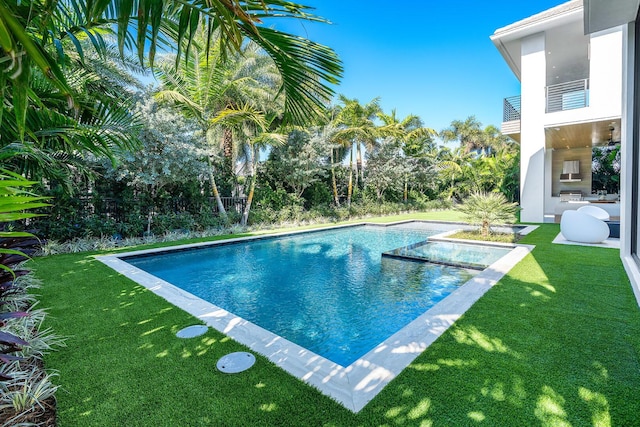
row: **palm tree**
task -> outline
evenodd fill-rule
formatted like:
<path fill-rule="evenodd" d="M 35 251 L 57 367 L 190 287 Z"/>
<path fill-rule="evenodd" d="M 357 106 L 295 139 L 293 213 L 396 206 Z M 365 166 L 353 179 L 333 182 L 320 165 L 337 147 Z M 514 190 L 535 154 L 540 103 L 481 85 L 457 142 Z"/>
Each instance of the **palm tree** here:
<path fill-rule="evenodd" d="M 339 95 L 339 101 L 343 104 L 339 108 L 335 121 L 338 130 L 334 135 L 334 140 L 344 147 L 350 149 L 347 152 L 349 156 L 349 176 L 347 198 L 347 203 L 350 207 L 354 187 L 353 183 L 354 175 L 356 180 L 356 189 L 359 171 L 362 179 L 364 175 L 362 172 L 361 149 L 362 145 L 371 148 L 377 144 L 377 138 L 382 136 L 374 122 L 381 110 L 379 103 L 379 98 L 375 98 L 367 104 L 363 105 L 356 99 L 350 99 L 343 95 Z M 355 169 L 354 168 L 354 155 L 356 156 Z"/>
<path fill-rule="evenodd" d="M 315 129 L 316 137 L 320 138 L 329 151 L 328 159 L 330 168 L 331 178 L 331 190 L 333 197 L 333 202 L 336 207 L 340 206 L 336 176 L 336 166 L 340 164 L 341 160 L 345 157 L 344 152 L 345 147 L 337 140 L 336 135 L 339 129 L 338 119 L 339 107 L 333 106 L 326 111 L 324 119 L 320 122 L 320 126 Z"/>
<path fill-rule="evenodd" d="M 442 181 L 450 183 L 447 191 L 449 200 L 453 200 L 456 193 L 456 180 L 464 176 L 464 172 L 467 168 L 467 164 L 471 158 L 469 154 L 464 151 L 464 147 L 461 146 L 452 151 L 445 147 L 441 151 L 438 155 L 437 164 L 437 169 L 442 175 Z M 465 193 L 464 189 L 460 189 L 464 191 L 458 191 L 457 193 Z"/>
<path fill-rule="evenodd" d="M 131 149 L 137 145 L 137 135 L 140 123 L 137 117 L 130 112 L 133 105 L 133 91 L 142 89 L 142 85 L 130 75 L 130 71 L 141 72 L 140 67 L 128 57 L 121 58 L 113 46 L 105 46 L 103 55 L 99 56 L 93 52 L 86 52 L 82 60 L 76 55 L 69 55 L 70 62 L 64 70 L 64 76 L 71 84 L 76 94 L 75 109 L 69 110 L 65 99 L 60 97 L 49 80 L 39 73 L 32 73 L 28 83 L 30 96 L 38 101 L 38 108 L 28 108 L 25 117 L 30 128 L 21 136 L 18 125 L 18 109 L 6 106 L 17 103 L 14 91 L 5 93 L 5 103 L 0 110 L 0 115 L 5 118 L 0 125 L 0 160 L 5 166 L 35 180 L 46 179 L 63 183 L 70 192 L 70 177 L 82 174 L 88 176 L 93 172 L 84 165 L 83 153 L 89 152 L 98 156 L 107 157 L 114 161 L 114 151 Z"/>
<path fill-rule="evenodd" d="M 397 117 L 397 113 L 394 108 L 389 115 L 382 112 L 378 113 L 378 118 L 382 121 L 383 125 L 380 129 L 380 133 L 392 136 L 402 148 L 404 156 L 420 156 L 424 154 L 421 150 L 417 150 L 418 145 L 422 145 L 426 140 L 437 134 L 433 129 L 425 127 L 419 116 L 411 114 L 401 120 Z M 409 174 L 405 172 L 404 177 L 403 202 L 408 203 L 408 190 Z M 408 162 L 407 162 L 407 172 L 410 170 Z"/>
<path fill-rule="evenodd" d="M 460 145 L 463 149 L 465 154 L 486 147 L 485 136 L 481 128 L 482 124 L 473 116 L 469 116 L 465 121 L 457 120 L 452 121 L 450 127 L 441 131 L 440 136 L 446 142 L 455 141 L 459 141 Z"/>
<path fill-rule="evenodd" d="M 272 114 L 268 117 L 261 111 L 255 109 L 248 105 L 232 108 L 220 111 L 211 121 L 213 125 L 222 125 L 226 129 L 233 130 L 243 142 L 246 162 L 249 166 L 249 192 L 241 220 L 241 225 L 246 227 L 254 195 L 256 179 L 256 172 L 260 149 L 276 145 L 283 145 L 286 141 L 286 135 L 277 132 L 274 128 L 277 116 Z"/>
<path fill-rule="evenodd" d="M 501 133 L 500 129 L 493 125 L 488 125 L 483 130 L 485 145 L 487 148 L 488 154 L 494 155 L 498 153 L 509 153 L 514 154 L 519 151 L 519 146 L 515 141 Z"/>
<path fill-rule="evenodd" d="M 276 96 L 281 82 L 281 77 L 271 57 L 267 56 L 255 42 L 249 42 L 244 44 L 240 52 L 228 58 L 219 65 L 219 91 L 211 101 L 214 105 L 210 106 L 214 111 L 233 110 L 244 111 L 244 106 L 249 105 L 258 110 L 281 118 L 284 108 L 284 99 L 280 96 Z M 222 133 L 221 142 L 226 176 L 231 180 L 235 179 L 235 165 L 238 156 L 243 149 L 243 145 L 234 140 L 234 133 L 231 127 L 221 127 Z M 218 54 L 220 49 L 216 48 Z"/>
<path fill-rule="evenodd" d="M 215 68 L 220 64 L 216 62 L 209 63 L 207 59 L 207 53 L 200 52 L 196 47 L 191 50 L 193 57 L 191 61 L 180 63 L 177 69 L 173 67 L 173 61 L 169 58 L 160 63 L 156 71 L 156 75 L 162 83 L 162 90 L 156 94 L 156 98 L 161 101 L 170 101 L 181 107 L 186 115 L 193 118 L 198 124 L 206 141 L 206 145 L 211 151 L 207 158 L 209 178 L 213 197 L 215 198 L 218 210 L 221 216 L 226 219 L 227 215 L 217 186 L 213 161 L 214 154 L 212 136 L 212 127 L 211 120 L 213 112 L 208 109 L 213 105 L 220 90 L 218 79 L 220 72 Z"/>
<path fill-rule="evenodd" d="M 515 222 L 518 209 L 517 203 L 509 203 L 504 195 L 500 193 L 493 192 L 489 193 L 472 193 L 457 209 L 466 215 L 468 220 L 473 224 L 479 224 L 482 238 L 487 238 L 490 232 L 491 225 L 499 223 L 511 223 Z"/>
<path fill-rule="evenodd" d="M 172 59 L 168 57 L 158 65 L 156 74 L 163 84 L 163 89 L 155 96 L 159 99 L 173 102 L 181 106 L 185 113 L 197 121 L 211 151 L 208 161 L 212 192 L 221 215 L 226 218 L 226 213 L 215 178 L 215 172 L 212 158 L 217 151 L 214 141 L 216 130 L 222 129 L 222 147 L 229 169 L 233 169 L 237 153 L 241 145 L 233 143 L 233 127 L 239 124 L 229 118 L 247 117 L 249 111 L 253 114 L 258 111 L 262 114 L 269 108 L 277 111 L 277 85 L 279 81 L 277 73 L 270 58 L 264 55 L 260 55 L 255 44 L 249 42 L 243 49 L 244 55 L 222 58 L 222 42 L 219 38 L 211 44 L 208 52 L 201 51 L 196 47 L 191 47 L 192 61 L 179 64 L 178 68 L 174 68 Z"/>
<path fill-rule="evenodd" d="M 222 57 L 241 50 L 246 37 L 253 40 L 272 58 L 282 77 L 281 90 L 286 96 L 284 120 L 303 123 L 317 116 L 334 93 L 330 85 L 337 83 L 342 71 L 342 66 L 334 51 L 327 47 L 302 38 L 259 25 L 264 18 L 277 16 L 324 22 L 321 18 L 309 13 L 309 6 L 275 0 L 196 0 L 192 2 L 174 2 L 170 0 L 140 0 L 136 1 L 114 0 L 91 2 L 84 0 L 65 0 L 54 2 L 35 0 L 14 1 L 0 0 L 0 87 L 4 101 L 11 93 L 13 104 L 13 118 L 21 138 L 28 129 L 27 108 L 30 103 L 38 103 L 28 89 L 33 65 L 57 90 L 57 95 L 73 107 L 77 102 L 77 95 L 62 70 L 66 66 L 67 50 L 76 51 L 82 59 L 83 52 L 79 39 L 88 38 L 96 50 L 102 52 L 106 44 L 104 34 L 114 34 L 121 54 L 125 52 L 125 46 L 135 49 L 140 63 L 153 65 L 157 48 L 170 49 L 175 39 L 177 48 L 176 61 L 189 57 L 190 50 L 195 47 L 194 38 L 201 22 L 205 28 L 206 46 L 220 34 Z"/>

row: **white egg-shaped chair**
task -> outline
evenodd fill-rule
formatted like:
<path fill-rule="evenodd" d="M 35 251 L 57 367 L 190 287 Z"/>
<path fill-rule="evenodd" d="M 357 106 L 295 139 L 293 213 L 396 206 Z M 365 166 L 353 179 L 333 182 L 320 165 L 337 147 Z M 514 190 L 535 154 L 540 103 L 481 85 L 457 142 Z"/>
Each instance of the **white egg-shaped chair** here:
<path fill-rule="evenodd" d="M 602 208 L 596 206 L 590 205 L 586 205 L 579 208 L 578 211 L 585 213 L 594 217 L 601 220 L 606 221 L 610 220 L 610 216 L 608 212 Z"/>
<path fill-rule="evenodd" d="M 561 232 L 566 240 L 581 243 L 601 243 L 609 237 L 610 230 L 606 223 L 602 220 L 578 210 L 567 210 L 562 215 L 560 225 Z"/>

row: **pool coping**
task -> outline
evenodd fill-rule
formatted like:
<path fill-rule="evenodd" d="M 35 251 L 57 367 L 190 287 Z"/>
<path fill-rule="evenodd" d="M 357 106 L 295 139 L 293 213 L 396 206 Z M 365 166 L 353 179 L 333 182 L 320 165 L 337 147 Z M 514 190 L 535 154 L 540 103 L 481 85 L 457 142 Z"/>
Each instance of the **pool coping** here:
<path fill-rule="evenodd" d="M 423 222 L 435 224 L 458 224 L 444 221 L 424 221 L 407 220 L 381 224 L 366 222 L 307 230 L 298 230 L 254 236 L 250 236 L 176 246 L 171 249 L 159 248 L 97 256 L 96 259 L 199 319 L 206 324 L 260 354 L 290 374 L 313 386 L 348 409 L 357 413 L 480 298 L 533 249 L 532 245 L 508 244 L 513 250 L 476 275 L 437 304 L 422 314 L 351 365 L 344 367 L 329 360 L 277 335 L 133 266 L 122 259 L 130 256 L 234 243 L 325 230 L 365 225 L 380 226 L 384 227 L 414 222 Z M 485 242 L 451 239 L 446 237 L 458 230 L 452 230 L 430 237 L 440 240 L 480 244 Z M 523 229 L 520 234 L 528 234 L 535 226 Z"/>

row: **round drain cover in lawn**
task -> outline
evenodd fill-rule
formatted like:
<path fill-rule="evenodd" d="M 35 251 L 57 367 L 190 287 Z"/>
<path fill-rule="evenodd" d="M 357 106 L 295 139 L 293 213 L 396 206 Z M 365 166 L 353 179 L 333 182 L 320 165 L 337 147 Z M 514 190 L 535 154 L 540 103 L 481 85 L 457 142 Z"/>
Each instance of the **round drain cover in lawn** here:
<path fill-rule="evenodd" d="M 255 357 L 253 354 L 246 352 L 235 352 L 226 355 L 219 359 L 217 363 L 217 367 L 221 372 L 226 373 L 238 373 L 248 369 L 255 363 Z"/>
<path fill-rule="evenodd" d="M 207 332 L 208 327 L 204 325 L 193 325 L 184 328 L 177 332 L 176 335 L 179 338 L 193 338 L 201 335 Z"/>

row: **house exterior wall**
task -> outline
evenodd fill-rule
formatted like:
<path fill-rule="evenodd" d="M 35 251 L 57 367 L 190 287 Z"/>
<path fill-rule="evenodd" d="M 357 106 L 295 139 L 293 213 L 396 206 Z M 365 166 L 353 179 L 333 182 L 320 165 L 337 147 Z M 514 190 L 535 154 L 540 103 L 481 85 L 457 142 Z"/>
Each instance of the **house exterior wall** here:
<path fill-rule="evenodd" d="M 589 85 L 589 102 L 587 107 L 549 113 L 545 114 L 544 123 L 546 127 L 558 126 L 566 124 L 588 122 L 620 117 L 622 109 L 622 63 L 623 43 L 622 28 L 618 28 L 605 30 L 590 36 Z"/>
<path fill-rule="evenodd" d="M 593 118 L 620 117 L 622 108 L 622 63 L 623 45 L 622 28 L 618 28 L 607 30 L 591 35 L 590 40 L 591 51 L 590 70 L 590 82 L 591 80 L 589 115 Z"/>
<path fill-rule="evenodd" d="M 544 122 L 545 101 L 546 71 L 545 33 L 537 33 L 522 40 L 521 49 L 521 168 L 520 178 L 521 198 L 521 222 L 542 222 L 544 217 L 545 171 L 545 145 Z"/>
<path fill-rule="evenodd" d="M 623 87 L 622 105 L 621 154 L 622 169 L 621 178 L 621 221 L 620 234 L 621 238 L 620 255 L 626 272 L 629 278 L 637 301 L 640 306 L 640 259 L 638 253 L 638 245 L 640 238 L 638 234 L 640 217 L 639 215 L 638 196 L 640 185 L 638 171 L 640 167 L 640 160 L 639 154 L 640 139 L 637 116 L 640 112 L 636 111 L 640 95 L 640 89 L 637 85 L 640 69 L 640 60 L 637 56 L 638 49 L 637 42 L 638 32 L 636 28 L 638 23 L 632 22 L 624 27 L 623 71 L 622 75 Z"/>
<path fill-rule="evenodd" d="M 616 29 L 620 31 L 622 44 L 621 71 L 615 75 L 611 73 L 610 77 L 614 79 L 619 76 L 621 80 L 621 154 L 620 199 L 621 203 L 620 254 L 621 259 L 632 286 L 637 301 L 640 306 L 640 110 L 640 48 L 640 0 L 616 0 L 614 8 L 610 0 L 584 0 L 584 15 L 585 29 L 587 33 L 599 34 Z"/>
<path fill-rule="evenodd" d="M 520 132 L 521 156 L 521 220 L 525 222 L 545 222 L 545 216 L 552 217 L 559 200 L 553 190 L 558 188 L 558 174 L 553 173 L 553 155 L 546 146 L 545 135 L 545 128 L 620 118 L 622 111 L 622 67 L 623 33 L 620 27 L 601 31 L 590 36 L 589 84 L 588 107 L 546 113 L 546 89 L 548 85 L 545 47 L 547 34 L 542 32 L 521 39 L 521 128 Z M 590 180 L 586 181 L 580 185 L 585 197 L 591 194 Z M 590 177 L 590 161 L 582 165 Z M 589 145 L 592 141 L 585 141 L 585 145 Z"/>

